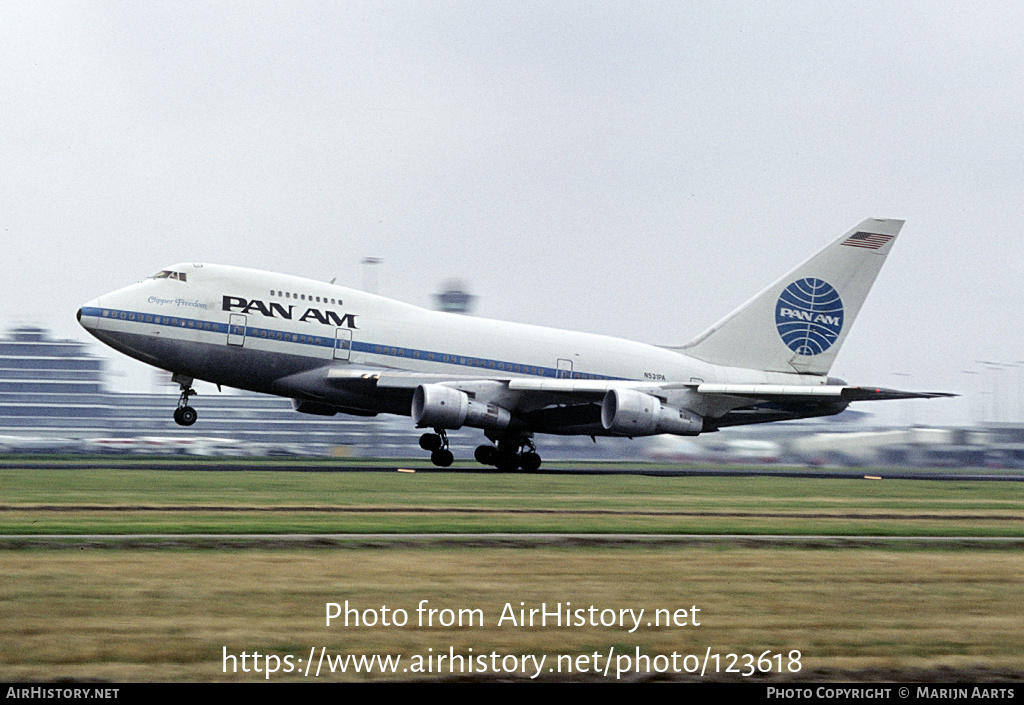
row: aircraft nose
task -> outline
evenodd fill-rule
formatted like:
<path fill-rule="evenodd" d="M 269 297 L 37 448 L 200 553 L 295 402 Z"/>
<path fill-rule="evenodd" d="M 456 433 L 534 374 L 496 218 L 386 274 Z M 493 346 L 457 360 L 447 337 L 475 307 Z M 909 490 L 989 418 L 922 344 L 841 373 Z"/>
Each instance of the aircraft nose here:
<path fill-rule="evenodd" d="M 87 330 L 91 331 L 97 328 L 98 304 L 98 299 L 94 299 L 80 307 L 76 314 L 76 318 L 80 325 Z"/>

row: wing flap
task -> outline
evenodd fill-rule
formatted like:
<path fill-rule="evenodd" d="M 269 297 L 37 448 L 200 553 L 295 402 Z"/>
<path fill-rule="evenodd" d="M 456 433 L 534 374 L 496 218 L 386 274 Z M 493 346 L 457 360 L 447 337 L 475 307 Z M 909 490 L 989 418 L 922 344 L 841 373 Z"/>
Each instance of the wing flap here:
<path fill-rule="evenodd" d="M 377 388 L 386 389 L 413 389 L 422 384 L 444 384 L 450 386 L 457 386 L 461 383 L 468 383 L 486 381 L 499 381 L 495 377 L 482 375 L 478 376 L 406 372 L 396 370 L 367 368 L 357 369 L 344 367 L 330 369 L 327 374 L 327 381 L 337 384 L 343 384 L 356 380 L 365 380 L 373 382 Z"/>
<path fill-rule="evenodd" d="M 665 387 L 665 383 L 644 382 L 625 380 L 588 380 L 564 378 L 512 378 L 507 381 L 509 389 L 515 391 L 538 391 L 567 393 L 602 394 L 613 388 L 628 388 L 642 390 L 655 390 Z"/>
<path fill-rule="evenodd" d="M 440 384 L 457 388 L 465 384 L 473 385 L 482 382 L 503 383 L 510 391 L 519 392 L 579 393 L 588 395 L 602 394 L 613 388 L 625 387 L 654 392 L 662 388 L 681 387 L 686 385 L 668 385 L 664 383 L 623 380 L 587 380 L 563 378 L 521 377 L 486 375 L 461 375 L 407 372 L 385 369 L 340 367 L 329 369 L 326 378 L 339 384 L 354 380 L 373 380 L 378 388 L 398 388 L 413 389 L 421 384 Z"/>

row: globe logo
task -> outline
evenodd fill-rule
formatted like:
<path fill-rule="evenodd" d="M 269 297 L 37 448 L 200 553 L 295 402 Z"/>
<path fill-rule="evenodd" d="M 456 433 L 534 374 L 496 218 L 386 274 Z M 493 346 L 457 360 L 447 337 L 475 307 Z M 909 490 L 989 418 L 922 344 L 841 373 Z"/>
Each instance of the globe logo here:
<path fill-rule="evenodd" d="M 777 301 L 775 317 L 777 329 L 784 343 L 796 354 L 810 356 L 819 354 L 829 349 L 837 339 L 843 327 L 843 305 L 838 292 L 829 284 L 823 280 L 815 278 L 804 278 L 795 281 L 785 288 Z"/>

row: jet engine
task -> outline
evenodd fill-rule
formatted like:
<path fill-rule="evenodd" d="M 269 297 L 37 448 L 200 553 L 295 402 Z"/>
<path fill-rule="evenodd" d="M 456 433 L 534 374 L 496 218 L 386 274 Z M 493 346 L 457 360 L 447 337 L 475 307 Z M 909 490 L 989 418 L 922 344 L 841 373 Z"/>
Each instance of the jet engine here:
<path fill-rule="evenodd" d="M 511 421 L 511 415 L 508 410 L 495 404 L 480 402 L 470 398 L 466 393 L 448 386 L 436 384 L 418 385 L 414 393 L 411 408 L 412 419 L 418 427 L 428 427 L 454 430 L 466 425 L 478 428 L 503 430 L 508 427 Z"/>
<path fill-rule="evenodd" d="M 665 405 L 657 398 L 648 394 L 630 389 L 611 389 L 605 394 L 601 409 L 601 422 L 604 429 L 618 435 L 631 436 L 643 436 L 667 433 L 677 435 L 698 435 L 703 430 L 703 418 L 687 410 Z"/>

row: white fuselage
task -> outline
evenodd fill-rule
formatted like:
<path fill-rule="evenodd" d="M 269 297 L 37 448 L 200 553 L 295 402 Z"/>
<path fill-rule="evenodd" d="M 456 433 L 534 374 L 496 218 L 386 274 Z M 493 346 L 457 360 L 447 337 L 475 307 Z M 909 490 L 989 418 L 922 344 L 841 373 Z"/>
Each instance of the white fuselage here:
<path fill-rule="evenodd" d="M 661 347 L 611 337 L 432 311 L 356 290 L 292 276 L 220 265 L 179 264 L 167 270 L 185 274 L 185 280 L 155 277 L 102 296 L 84 305 L 80 315 L 82 325 L 102 341 L 149 364 L 200 379 L 273 394 L 275 379 L 318 367 L 346 365 L 403 370 L 428 374 L 566 378 L 582 380 L 627 380 L 666 383 L 729 383 L 794 384 L 821 383 L 803 376 L 713 365 Z"/>

